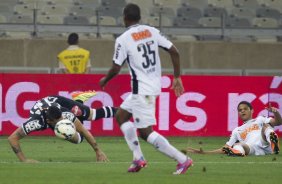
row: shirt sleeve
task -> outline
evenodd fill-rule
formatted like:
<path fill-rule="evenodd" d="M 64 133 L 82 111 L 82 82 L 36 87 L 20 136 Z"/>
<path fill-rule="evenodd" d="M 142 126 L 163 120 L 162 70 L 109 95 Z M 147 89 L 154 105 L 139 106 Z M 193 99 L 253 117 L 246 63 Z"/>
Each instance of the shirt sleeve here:
<path fill-rule="evenodd" d="M 122 66 L 127 57 L 127 53 L 125 45 L 121 38 L 117 38 L 115 43 L 115 47 L 113 59 L 114 63 L 118 65 Z"/>
<path fill-rule="evenodd" d="M 36 118 L 33 117 L 29 118 L 24 124 L 23 122 L 22 128 L 25 134 L 27 135 L 32 132 L 46 129 L 48 126 L 42 121 L 41 117 Z"/>
<path fill-rule="evenodd" d="M 258 122 L 262 122 L 264 124 L 270 123 L 271 119 L 274 119 L 271 117 L 260 116 L 258 117 L 261 121 Z"/>
<path fill-rule="evenodd" d="M 226 142 L 227 145 L 231 147 L 232 146 L 238 141 L 237 135 L 237 131 L 236 130 L 238 129 L 234 129 L 232 132 L 231 136 L 230 137 L 229 141 Z"/>
<path fill-rule="evenodd" d="M 76 118 L 76 117 L 73 113 L 69 112 L 62 112 L 63 119 L 67 119 L 73 122 L 75 122 Z"/>
<path fill-rule="evenodd" d="M 158 41 L 158 45 L 163 48 L 166 49 L 170 49 L 172 47 L 173 43 L 164 36 L 160 31 L 156 29 L 157 35 L 156 33 L 157 37 L 156 35 Z"/>

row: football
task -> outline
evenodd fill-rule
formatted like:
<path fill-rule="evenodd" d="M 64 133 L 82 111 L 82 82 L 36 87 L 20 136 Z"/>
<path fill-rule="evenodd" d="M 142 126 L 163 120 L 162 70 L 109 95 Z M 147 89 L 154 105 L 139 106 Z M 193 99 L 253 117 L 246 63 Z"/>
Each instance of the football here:
<path fill-rule="evenodd" d="M 76 129 L 74 123 L 67 119 L 62 119 L 64 120 L 60 120 L 55 126 L 54 131 L 56 136 L 63 139 L 69 140 L 75 135 Z"/>

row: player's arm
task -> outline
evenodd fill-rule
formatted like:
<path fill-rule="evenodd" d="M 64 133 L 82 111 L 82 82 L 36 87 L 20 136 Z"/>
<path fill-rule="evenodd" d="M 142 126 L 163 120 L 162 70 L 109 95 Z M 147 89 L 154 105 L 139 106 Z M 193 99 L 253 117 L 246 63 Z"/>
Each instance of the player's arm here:
<path fill-rule="evenodd" d="M 83 125 L 77 117 L 74 123 L 76 127 L 77 132 L 78 132 L 83 136 L 84 136 L 88 143 L 89 143 L 96 153 L 96 157 L 97 161 L 108 161 L 108 159 L 107 157 L 99 147 L 95 139 L 92 135 Z"/>
<path fill-rule="evenodd" d="M 269 104 L 269 106 L 265 108 L 268 110 L 268 111 L 273 113 L 274 117 L 275 118 L 271 119 L 269 123 L 272 127 L 281 125 L 282 124 L 282 120 L 281 115 L 278 110 L 277 108 L 273 107 Z"/>
<path fill-rule="evenodd" d="M 213 150 L 205 151 L 201 148 L 200 149 L 196 149 L 189 147 L 184 150 L 181 151 L 184 153 L 189 153 L 206 154 L 224 154 L 227 152 L 224 152 L 224 148 L 229 147 L 230 147 L 235 144 L 238 140 L 237 135 L 237 128 L 233 130 L 229 140 L 228 140 L 224 146 L 218 149 Z"/>
<path fill-rule="evenodd" d="M 182 150 L 181 151 L 186 154 L 189 153 L 204 154 L 224 154 L 224 150 L 223 152 L 222 148 L 218 149 L 205 151 L 201 148 L 200 149 L 196 149 L 191 147 L 187 147 L 186 149 Z M 222 147 L 224 147 L 228 146 L 226 145 L 224 146 Z"/>
<path fill-rule="evenodd" d="M 21 149 L 20 144 L 20 139 L 24 138 L 26 135 L 23 130 L 22 127 L 20 127 L 16 129 L 8 138 L 8 140 L 10 144 L 12 149 L 20 161 L 23 162 L 34 163 L 38 162 L 38 161 L 31 159 L 27 159 Z"/>
<path fill-rule="evenodd" d="M 84 71 L 85 74 L 89 74 L 91 70 L 91 61 L 89 58 L 86 65 L 85 73 Z"/>
<path fill-rule="evenodd" d="M 170 49 L 167 50 L 170 55 L 174 70 L 174 80 L 173 78 L 172 88 L 175 92 L 176 96 L 180 96 L 184 91 L 184 89 L 181 78 L 180 77 L 180 57 L 179 53 L 177 49 L 173 44 L 170 48 Z"/>
<path fill-rule="evenodd" d="M 114 61 L 112 66 L 105 77 L 104 77 L 99 81 L 99 85 L 103 88 L 105 87 L 108 82 L 109 81 L 114 77 L 120 72 L 121 66 L 116 64 L 115 65 Z"/>
<path fill-rule="evenodd" d="M 65 65 L 64 66 L 63 62 L 60 61 L 59 57 L 57 57 L 59 65 L 59 73 L 68 74 L 69 72 Z"/>

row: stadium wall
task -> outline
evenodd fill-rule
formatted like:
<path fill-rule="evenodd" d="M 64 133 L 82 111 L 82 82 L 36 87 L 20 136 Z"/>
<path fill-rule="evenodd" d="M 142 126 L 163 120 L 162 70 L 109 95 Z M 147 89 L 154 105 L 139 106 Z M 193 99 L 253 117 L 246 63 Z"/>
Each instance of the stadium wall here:
<path fill-rule="evenodd" d="M 182 68 L 187 69 L 191 68 L 198 69 L 282 69 L 281 59 L 282 57 L 282 44 L 278 43 L 241 43 L 219 42 L 194 42 L 174 41 L 175 45 L 179 48 L 181 55 Z M 0 39 L 0 51 L 1 61 L 0 66 L 35 67 L 57 67 L 56 55 L 68 46 L 65 40 L 34 39 Z M 114 41 L 110 40 L 105 40 L 98 39 L 94 40 L 81 40 L 80 46 L 91 50 L 92 67 L 107 67 L 111 66 L 114 47 Z M 167 68 L 171 68 L 171 65 L 167 56 L 164 51 L 161 51 L 161 57 L 163 61 L 163 67 Z"/>

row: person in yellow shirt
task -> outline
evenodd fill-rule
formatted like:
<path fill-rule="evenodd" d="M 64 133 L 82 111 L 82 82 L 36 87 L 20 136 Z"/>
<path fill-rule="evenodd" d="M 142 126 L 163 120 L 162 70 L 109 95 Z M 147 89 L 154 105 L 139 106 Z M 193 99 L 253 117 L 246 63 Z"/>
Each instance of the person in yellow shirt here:
<path fill-rule="evenodd" d="M 60 72 L 62 73 L 79 74 L 85 74 L 90 72 L 91 65 L 90 60 L 90 53 L 88 50 L 78 47 L 79 37 L 77 33 L 71 33 L 68 37 L 67 41 L 69 45 L 69 47 L 58 54 L 57 58 L 58 58 Z"/>

